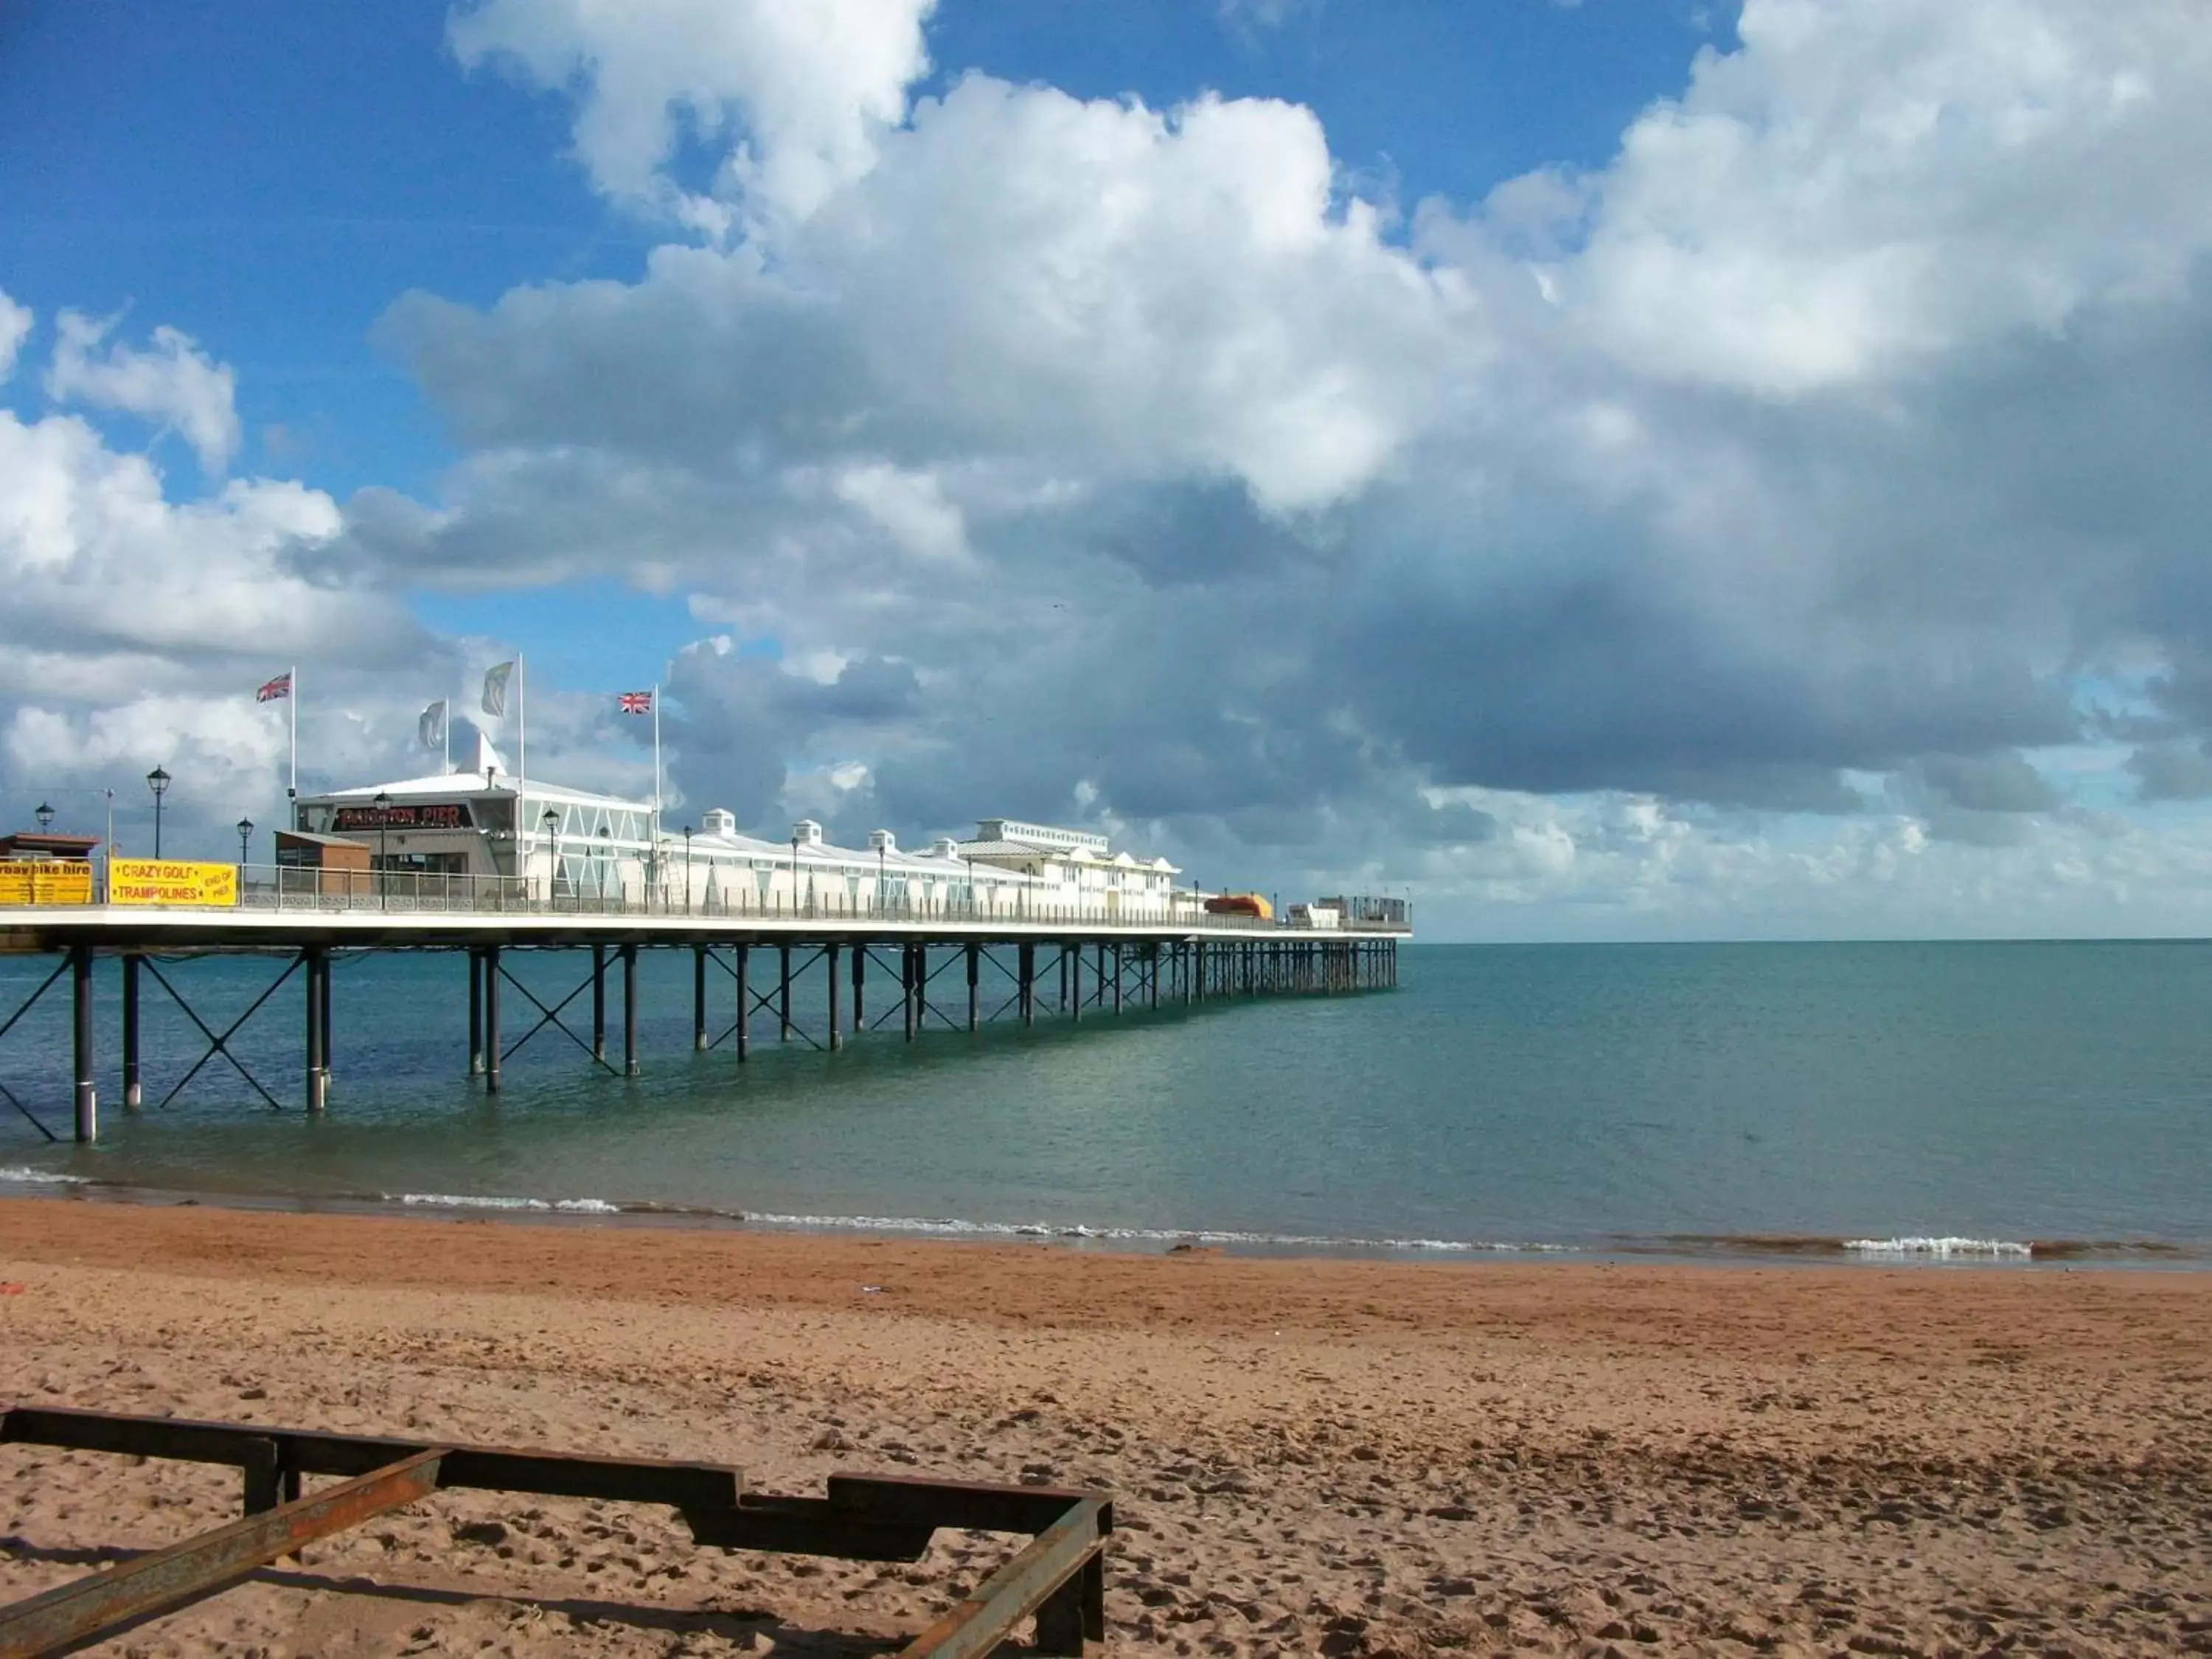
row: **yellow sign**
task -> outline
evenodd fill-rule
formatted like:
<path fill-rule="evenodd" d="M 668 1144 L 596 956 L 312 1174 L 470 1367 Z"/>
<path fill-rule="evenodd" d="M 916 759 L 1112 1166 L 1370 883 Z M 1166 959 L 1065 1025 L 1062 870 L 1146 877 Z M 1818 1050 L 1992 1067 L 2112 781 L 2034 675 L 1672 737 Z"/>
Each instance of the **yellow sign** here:
<path fill-rule="evenodd" d="M 109 899 L 114 904 L 150 906 L 234 906 L 239 902 L 238 868 L 229 864 L 115 858 L 109 866 Z"/>
<path fill-rule="evenodd" d="M 71 860 L 23 860 L 0 862 L 0 905 L 84 905 L 92 902 L 92 866 L 88 862 Z"/>

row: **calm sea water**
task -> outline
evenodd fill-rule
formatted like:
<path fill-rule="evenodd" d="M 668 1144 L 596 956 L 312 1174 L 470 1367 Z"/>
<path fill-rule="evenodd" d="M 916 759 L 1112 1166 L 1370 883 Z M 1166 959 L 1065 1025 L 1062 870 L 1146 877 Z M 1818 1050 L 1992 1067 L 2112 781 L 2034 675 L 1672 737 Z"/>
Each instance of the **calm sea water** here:
<path fill-rule="evenodd" d="M 1293 1000 L 929 1036 L 910 1047 L 890 1028 L 834 1056 L 775 1042 L 772 1020 L 756 1016 L 753 1062 L 690 1052 L 690 957 L 648 957 L 642 980 L 642 1078 L 609 1077 L 550 1026 L 514 1057 L 495 1103 L 465 1077 L 465 970 L 458 957 L 343 958 L 336 973 L 336 1085 L 327 1117 L 300 1112 L 301 1041 L 296 978 L 244 1027 L 232 1046 L 287 1109 L 270 1110 L 220 1057 L 155 1109 L 205 1044 L 150 978 L 146 982 L 148 1110 L 120 1111 L 112 1006 L 101 1010 L 103 1140 L 91 1150 L 52 1143 L 0 1099 L 0 1189 L 197 1193 L 292 1202 L 569 1206 L 562 1213 L 692 1212 L 762 1224 L 1031 1231 L 1127 1242 L 1212 1232 L 1253 1248 L 1706 1252 L 1787 1250 L 2017 1260 L 2026 1246 L 2152 1260 L 2212 1255 L 2212 945 L 2061 944 L 1408 947 L 1396 992 Z M 0 1081 L 64 1135 L 68 1132 L 66 985 L 0 1040 Z M 161 966 L 212 1027 L 227 1027 L 278 971 L 269 961 L 231 958 Z M 584 975 L 581 956 L 515 953 L 524 980 L 551 1005 Z M 0 1018 L 53 963 L 0 958 Z M 510 1041 L 537 1015 L 507 993 Z M 716 1030 L 728 1023 L 729 979 L 714 974 Z M 818 981 L 798 1000 L 810 1027 L 819 1022 Z"/>

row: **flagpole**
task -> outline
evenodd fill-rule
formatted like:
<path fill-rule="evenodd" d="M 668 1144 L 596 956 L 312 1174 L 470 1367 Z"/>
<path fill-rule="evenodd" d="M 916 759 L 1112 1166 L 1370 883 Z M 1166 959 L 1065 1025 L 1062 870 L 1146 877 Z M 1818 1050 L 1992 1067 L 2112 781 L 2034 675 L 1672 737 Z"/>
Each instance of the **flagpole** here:
<path fill-rule="evenodd" d="M 526 776 L 526 667 L 522 653 L 519 651 L 515 660 L 518 685 L 518 766 L 516 775 L 516 809 L 520 828 L 520 816 L 523 809 L 522 793 Z"/>
<path fill-rule="evenodd" d="M 289 771 L 288 799 L 297 800 L 297 714 L 299 701 L 298 670 L 295 664 L 289 672 L 289 694 L 288 697 L 289 742 Z"/>
<path fill-rule="evenodd" d="M 660 854 L 661 825 L 660 820 L 661 799 L 660 698 L 659 687 L 657 682 L 653 687 L 652 705 L 653 720 L 654 770 L 651 833 L 656 867 L 659 864 Z"/>
<path fill-rule="evenodd" d="M 452 771 L 450 756 L 450 732 L 451 708 L 449 699 L 441 714 L 441 761 L 443 775 L 450 775 Z"/>

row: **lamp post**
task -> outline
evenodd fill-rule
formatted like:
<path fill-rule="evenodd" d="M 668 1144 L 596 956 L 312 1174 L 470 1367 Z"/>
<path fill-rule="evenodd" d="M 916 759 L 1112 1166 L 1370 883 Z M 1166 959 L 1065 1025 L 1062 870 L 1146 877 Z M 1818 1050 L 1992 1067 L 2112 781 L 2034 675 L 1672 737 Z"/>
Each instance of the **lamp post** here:
<path fill-rule="evenodd" d="M 602 823 L 597 833 L 601 843 L 599 850 L 598 892 L 603 911 L 605 904 L 608 869 L 611 856 L 611 828 Z"/>
<path fill-rule="evenodd" d="M 559 813 L 549 805 L 541 815 L 541 827 L 549 842 L 549 866 L 548 894 L 549 908 L 556 897 L 559 867 Z"/>
<path fill-rule="evenodd" d="M 146 781 L 154 796 L 155 815 L 154 856 L 158 861 L 161 857 L 161 823 L 164 797 L 172 781 L 171 776 L 159 764 L 146 775 Z"/>
<path fill-rule="evenodd" d="M 792 880 L 793 899 L 793 912 L 794 915 L 798 915 L 799 893 L 798 873 L 800 838 L 795 830 L 792 838 Z"/>
<path fill-rule="evenodd" d="M 41 833 L 49 830 L 56 815 L 55 810 L 43 800 L 34 811 L 33 817 Z"/>
<path fill-rule="evenodd" d="M 684 839 L 685 913 L 689 915 L 692 908 L 691 886 L 692 872 L 691 854 L 691 845 L 694 830 L 692 826 L 687 824 L 683 827 L 682 833 Z"/>
<path fill-rule="evenodd" d="M 241 816 L 235 827 L 240 836 L 240 848 L 239 864 L 239 883 L 242 896 L 246 878 L 246 867 L 249 855 L 250 840 L 254 826 L 249 817 Z"/>
<path fill-rule="evenodd" d="M 388 793 L 380 791 L 372 800 L 377 812 L 379 836 L 378 866 L 376 884 L 380 901 L 380 908 L 386 908 L 388 885 L 387 847 L 388 819 L 392 801 Z"/>
<path fill-rule="evenodd" d="M 885 908 L 887 900 L 885 865 L 887 850 L 884 842 L 878 841 L 878 881 L 877 893 L 877 907 L 879 911 Z"/>

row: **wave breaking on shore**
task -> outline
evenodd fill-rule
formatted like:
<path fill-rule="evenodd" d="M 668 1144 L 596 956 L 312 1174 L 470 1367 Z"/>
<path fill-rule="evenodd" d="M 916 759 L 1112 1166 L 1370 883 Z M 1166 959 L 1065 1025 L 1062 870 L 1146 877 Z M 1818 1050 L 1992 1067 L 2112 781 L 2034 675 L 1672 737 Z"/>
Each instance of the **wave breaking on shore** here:
<path fill-rule="evenodd" d="M 27 1165 L 0 1165 L 0 1193 L 143 1203 L 205 1203 L 249 1208 L 337 1209 L 757 1230 L 973 1240 L 1034 1241 L 1142 1250 L 1199 1247 L 1259 1254 L 1429 1258 L 1650 1259 L 1735 1261 L 1778 1258 L 1884 1265 L 2016 1265 L 2075 1261 L 2165 1263 L 2183 1266 L 2212 1258 L 2205 1244 L 2145 1238 L 2016 1238 L 1966 1234 L 1613 1233 L 1563 1238 L 1485 1239 L 1206 1227 L 1137 1226 L 1078 1222 L 756 1210 L 599 1197 L 403 1191 L 321 1194 L 167 1190 Z"/>

